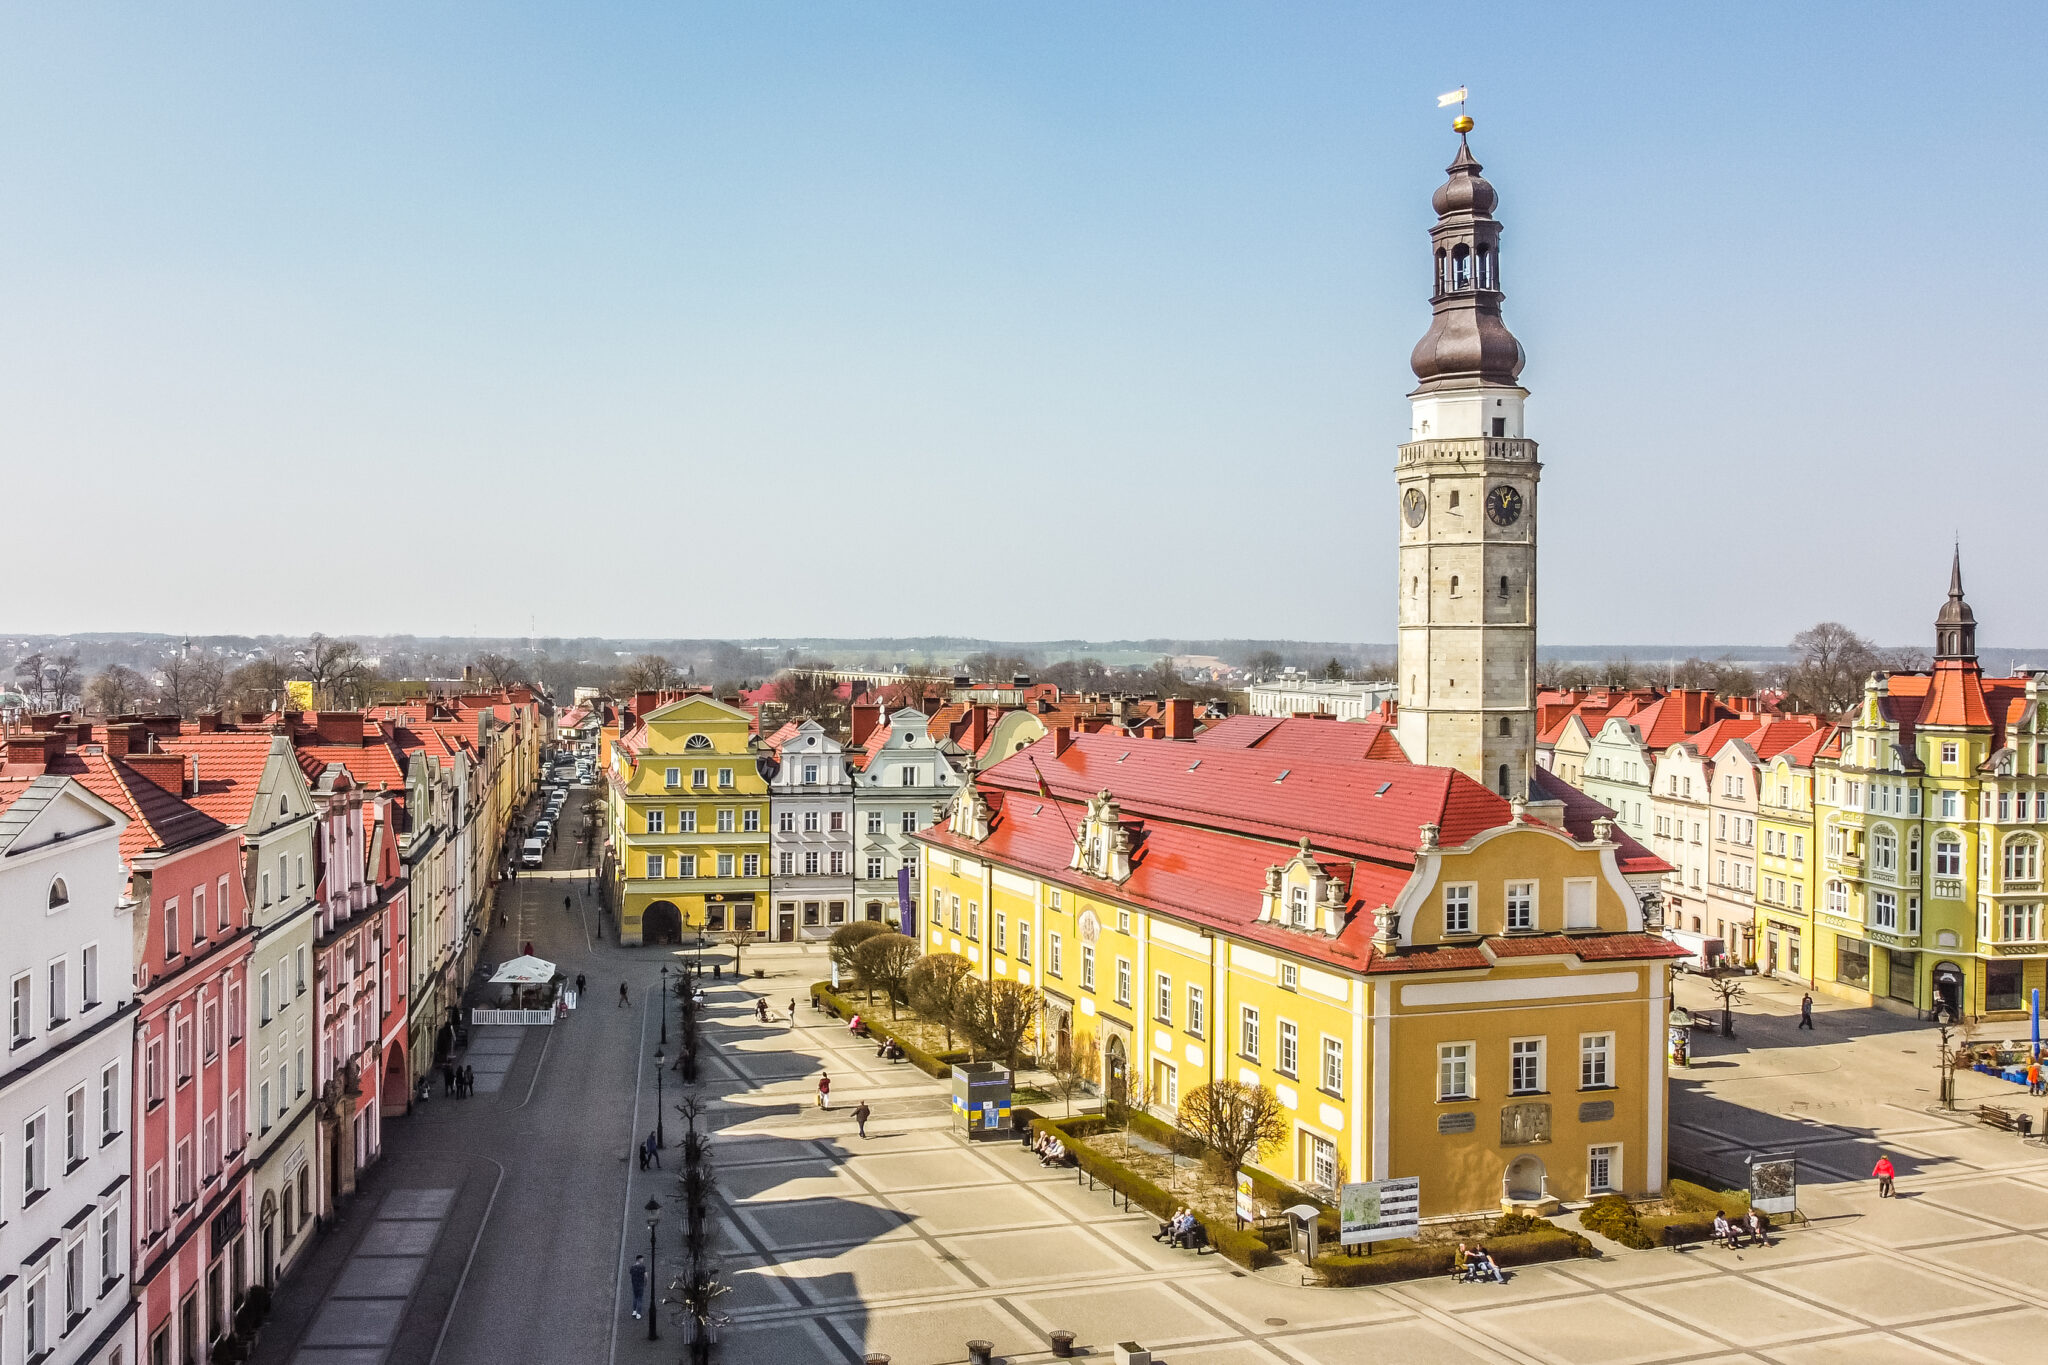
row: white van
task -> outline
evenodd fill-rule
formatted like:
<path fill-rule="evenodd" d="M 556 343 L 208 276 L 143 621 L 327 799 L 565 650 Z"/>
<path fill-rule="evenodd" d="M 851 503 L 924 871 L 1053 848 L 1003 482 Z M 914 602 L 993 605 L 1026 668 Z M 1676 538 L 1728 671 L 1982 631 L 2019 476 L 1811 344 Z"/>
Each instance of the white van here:
<path fill-rule="evenodd" d="M 1663 932 L 1666 938 L 1688 951 L 1688 956 L 1674 961 L 1672 965 L 1681 971 L 1702 972 L 1721 965 L 1725 959 L 1726 952 L 1723 940 L 1714 936 L 1668 928 Z"/>
<path fill-rule="evenodd" d="M 545 849 L 545 840 L 541 838 L 529 838 L 524 842 L 521 857 L 521 866 L 528 868 L 538 868 L 542 865 Z"/>

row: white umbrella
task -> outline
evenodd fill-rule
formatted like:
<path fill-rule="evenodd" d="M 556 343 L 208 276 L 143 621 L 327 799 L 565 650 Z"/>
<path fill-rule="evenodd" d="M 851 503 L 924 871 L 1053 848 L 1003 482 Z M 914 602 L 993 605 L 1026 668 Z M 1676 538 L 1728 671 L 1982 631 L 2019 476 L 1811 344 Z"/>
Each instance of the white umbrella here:
<path fill-rule="evenodd" d="M 556 964 L 530 955 L 523 955 L 509 960 L 502 964 L 491 980 L 491 984 L 537 985 L 545 984 L 552 980 L 556 973 Z"/>

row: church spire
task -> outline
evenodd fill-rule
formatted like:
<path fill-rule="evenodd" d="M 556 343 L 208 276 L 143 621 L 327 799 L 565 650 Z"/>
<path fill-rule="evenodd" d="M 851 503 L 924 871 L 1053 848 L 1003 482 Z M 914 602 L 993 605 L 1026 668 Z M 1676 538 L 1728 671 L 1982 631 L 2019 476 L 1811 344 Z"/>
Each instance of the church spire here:
<path fill-rule="evenodd" d="M 1487 384 L 1515 386 L 1524 363 L 1523 349 L 1502 321 L 1499 258 L 1500 224 L 1491 216 L 1498 197 L 1468 147 L 1469 118 L 1459 118 L 1460 145 L 1446 183 L 1433 194 L 1433 206 L 1440 217 L 1431 232 L 1434 269 L 1432 325 L 1411 354 L 1411 366 L 1424 391 Z"/>
<path fill-rule="evenodd" d="M 1937 659 L 1975 660 L 1977 655 L 1974 614 L 1964 598 L 1958 544 L 1952 560 L 1951 580 L 1947 600 L 1936 617 Z"/>

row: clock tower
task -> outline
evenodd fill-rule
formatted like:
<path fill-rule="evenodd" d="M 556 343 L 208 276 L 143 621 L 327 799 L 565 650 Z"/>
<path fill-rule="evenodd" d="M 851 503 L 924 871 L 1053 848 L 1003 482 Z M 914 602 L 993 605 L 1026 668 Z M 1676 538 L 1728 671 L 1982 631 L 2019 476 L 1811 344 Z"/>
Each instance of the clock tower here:
<path fill-rule="evenodd" d="M 1432 201 L 1439 218 L 1432 230 L 1433 322 L 1410 356 L 1419 385 L 1411 394 L 1411 432 L 1397 463 L 1399 517 L 1398 739 L 1412 762 L 1456 768 L 1507 797 L 1526 797 L 1535 739 L 1537 447 L 1524 433 L 1523 350 L 1502 320 L 1497 196 L 1465 142 L 1472 121 L 1459 116 L 1460 147 Z"/>

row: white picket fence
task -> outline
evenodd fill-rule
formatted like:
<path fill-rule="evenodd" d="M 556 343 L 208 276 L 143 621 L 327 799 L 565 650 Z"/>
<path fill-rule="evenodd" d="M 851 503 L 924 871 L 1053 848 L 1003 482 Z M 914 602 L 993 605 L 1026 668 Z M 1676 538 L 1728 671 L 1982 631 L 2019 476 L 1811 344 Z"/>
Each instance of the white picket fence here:
<path fill-rule="evenodd" d="M 555 1018 L 555 1012 L 551 1009 L 503 1009 L 473 1008 L 471 1020 L 473 1026 L 496 1025 L 551 1026 Z"/>

